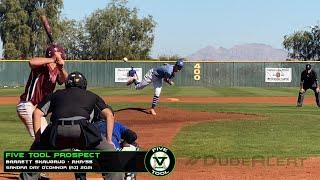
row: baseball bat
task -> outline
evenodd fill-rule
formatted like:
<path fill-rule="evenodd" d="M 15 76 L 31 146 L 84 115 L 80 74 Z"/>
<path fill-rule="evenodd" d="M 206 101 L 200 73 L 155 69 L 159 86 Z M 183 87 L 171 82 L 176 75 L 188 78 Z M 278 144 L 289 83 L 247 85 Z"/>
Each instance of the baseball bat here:
<path fill-rule="evenodd" d="M 41 15 L 43 16 L 40 16 L 40 18 L 45 30 L 50 42 L 50 43 L 54 43 L 54 41 L 52 33 L 52 29 L 46 16 L 45 15 Z"/>

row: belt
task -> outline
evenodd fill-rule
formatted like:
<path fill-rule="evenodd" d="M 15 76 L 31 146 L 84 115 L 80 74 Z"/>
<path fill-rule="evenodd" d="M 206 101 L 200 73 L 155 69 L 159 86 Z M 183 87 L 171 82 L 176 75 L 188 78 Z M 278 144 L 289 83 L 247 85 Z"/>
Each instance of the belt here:
<path fill-rule="evenodd" d="M 75 125 L 80 124 L 80 120 L 58 120 L 58 125 Z"/>

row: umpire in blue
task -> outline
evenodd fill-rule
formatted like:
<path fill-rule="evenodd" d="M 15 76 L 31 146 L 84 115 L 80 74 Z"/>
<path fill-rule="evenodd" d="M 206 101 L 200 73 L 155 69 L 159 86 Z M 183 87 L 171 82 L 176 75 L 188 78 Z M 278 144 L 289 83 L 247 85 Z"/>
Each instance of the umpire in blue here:
<path fill-rule="evenodd" d="M 112 140 L 112 134 L 114 123 L 114 116 L 112 108 L 104 102 L 102 98 L 91 92 L 86 90 L 87 86 L 87 82 L 85 76 L 79 72 L 74 72 L 69 74 L 63 90 L 58 90 L 52 94 L 46 97 L 43 101 L 39 103 L 33 114 L 35 136 L 35 140 L 30 150 L 57 150 L 70 149 L 89 150 L 94 149 L 108 151 L 114 151 L 115 149 Z M 107 122 L 106 136 L 102 137 L 99 129 L 89 122 L 96 107 L 101 111 L 101 117 Z M 50 123 L 42 134 L 40 134 L 40 118 L 51 113 Z M 39 178 L 39 173 L 22 173 L 19 178 L 29 180 Z M 122 174 L 114 173 L 110 173 L 104 178 L 109 179 L 123 179 Z"/>
<path fill-rule="evenodd" d="M 299 93 L 297 103 L 297 107 L 302 107 L 305 93 L 308 89 L 312 89 L 314 92 L 316 103 L 319 108 L 320 106 L 320 99 L 319 101 L 320 90 L 318 81 L 317 74 L 312 68 L 311 64 L 307 64 L 305 69 L 301 74 L 300 90 Z"/>

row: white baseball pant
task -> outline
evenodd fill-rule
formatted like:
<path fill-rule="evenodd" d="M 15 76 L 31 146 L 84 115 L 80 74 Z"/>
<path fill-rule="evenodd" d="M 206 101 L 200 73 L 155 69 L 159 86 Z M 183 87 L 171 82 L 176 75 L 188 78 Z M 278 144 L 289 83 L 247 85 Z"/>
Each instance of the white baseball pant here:
<path fill-rule="evenodd" d="M 35 110 L 36 106 L 35 106 L 30 102 L 20 102 L 17 106 L 17 113 L 19 117 L 26 127 L 31 137 L 34 139 L 35 137 L 33 126 L 33 111 Z M 41 121 L 41 133 L 44 131 L 48 124 L 44 116 L 43 118 L 42 116 Z"/>
<path fill-rule="evenodd" d="M 155 91 L 154 94 L 155 96 L 159 97 L 161 93 L 163 81 L 161 78 L 156 77 L 153 73 L 153 69 L 150 69 L 145 75 L 140 83 L 135 86 L 136 89 L 139 90 L 143 89 L 151 83 L 153 84 L 154 90 Z"/>

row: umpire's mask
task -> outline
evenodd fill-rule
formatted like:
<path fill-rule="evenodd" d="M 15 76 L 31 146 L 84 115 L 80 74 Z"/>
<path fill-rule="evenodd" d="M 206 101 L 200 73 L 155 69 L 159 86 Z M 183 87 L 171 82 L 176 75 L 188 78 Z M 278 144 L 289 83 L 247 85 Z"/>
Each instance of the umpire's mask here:
<path fill-rule="evenodd" d="M 87 81 L 85 77 L 82 73 L 75 71 L 77 72 L 73 72 L 69 74 L 66 83 L 65 81 L 65 86 L 66 88 L 77 87 L 82 89 L 86 89 L 87 87 Z"/>
<path fill-rule="evenodd" d="M 311 68 L 311 64 L 307 64 L 306 66 L 306 70 L 310 70 Z"/>

